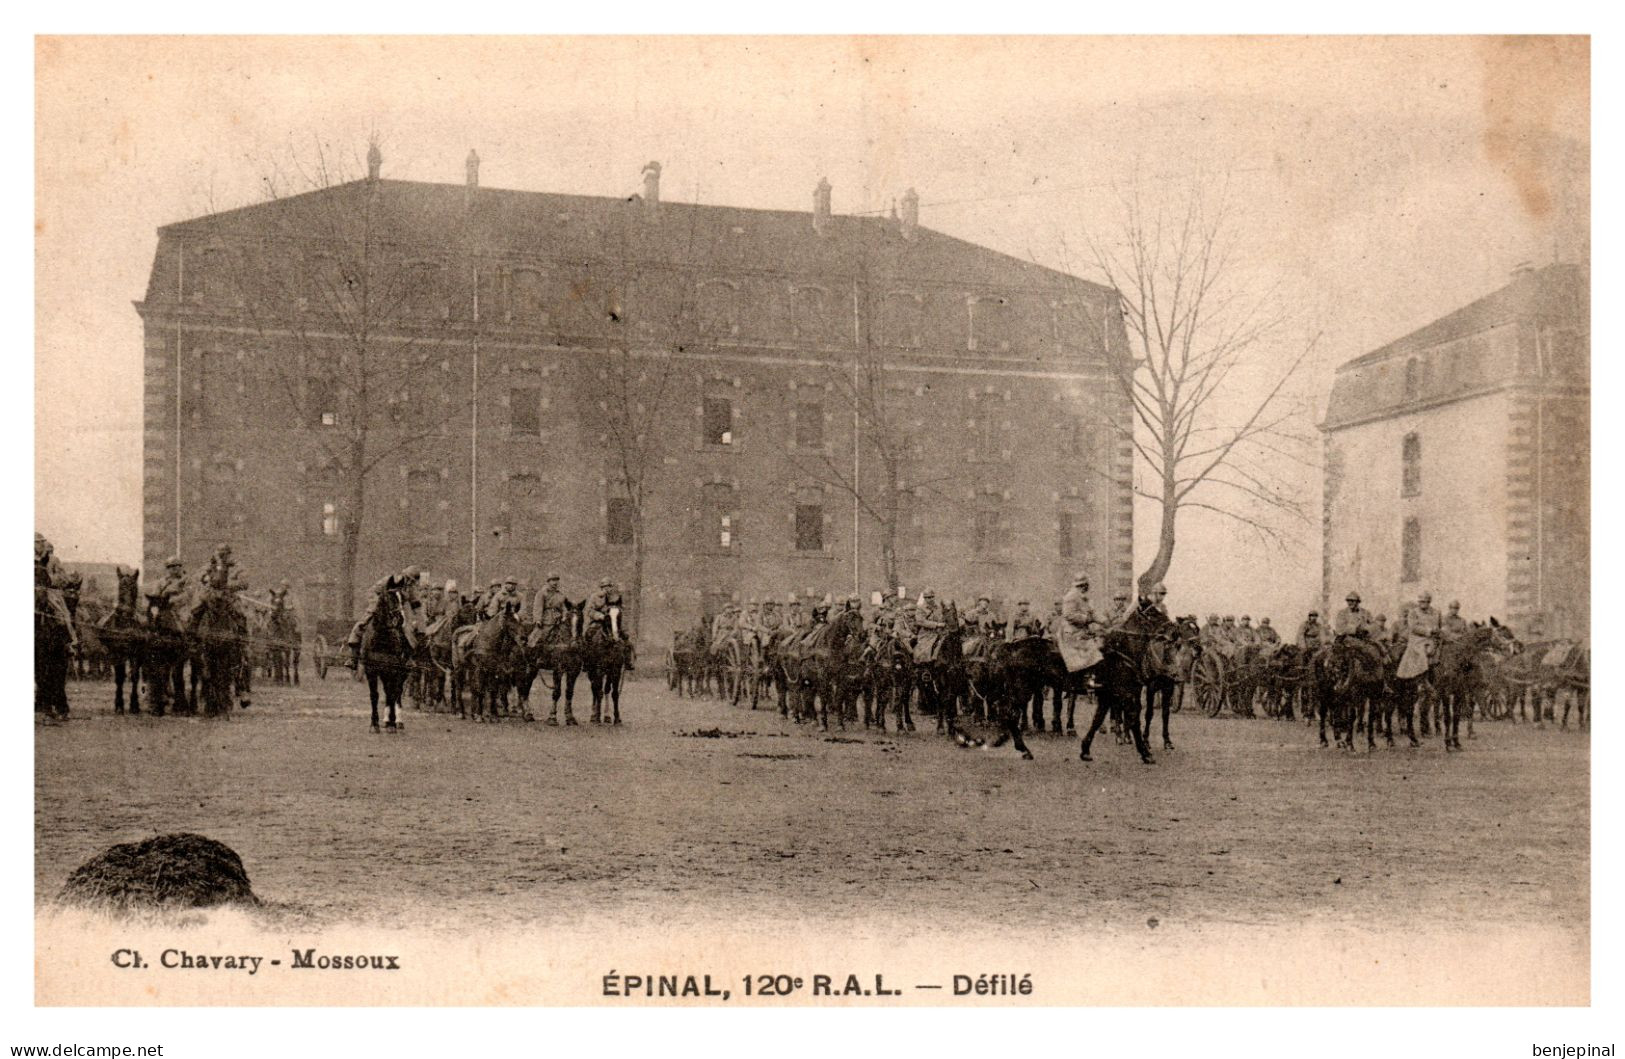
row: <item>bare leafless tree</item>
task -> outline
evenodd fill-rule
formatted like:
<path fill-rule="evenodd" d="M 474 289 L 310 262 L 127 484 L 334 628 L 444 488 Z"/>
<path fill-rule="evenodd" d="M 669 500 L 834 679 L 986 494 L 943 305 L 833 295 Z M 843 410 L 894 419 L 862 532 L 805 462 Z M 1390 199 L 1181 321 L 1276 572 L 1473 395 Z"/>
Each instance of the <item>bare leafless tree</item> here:
<path fill-rule="evenodd" d="M 448 248 L 412 247 L 386 220 L 377 176 L 378 144 L 369 145 L 368 177 L 357 178 L 357 159 L 346 159 L 318 141 L 309 149 L 257 160 L 265 206 L 246 217 L 242 211 L 211 213 L 212 236 L 221 250 L 218 261 L 243 324 L 267 344 L 261 377 L 311 435 L 317 457 L 336 480 L 339 606 L 347 613 L 355 606 L 358 560 L 377 474 L 386 463 L 441 432 L 448 422 L 466 415 L 477 392 L 452 394 L 436 379 L 454 343 L 449 299 L 458 286 L 450 277 L 463 262 L 442 260 Z M 442 400 L 428 405 L 413 398 L 428 388 L 442 391 Z M 472 311 L 459 324 L 478 328 Z M 467 334 L 458 334 L 457 348 L 466 345 Z"/>
<path fill-rule="evenodd" d="M 1117 292 L 1130 355 L 1113 359 L 1117 383 L 1132 418 L 1110 423 L 1117 435 L 1131 440 L 1147 479 L 1136 478 L 1135 493 L 1159 505 L 1158 549 L 1137 580 L 1142 593 L 1165 578 L 1175 555 L 1179 514 L 1189 510 L 1208 511 L 1239 524 L 1268 544 L 1284 544 L 1278 517 L 1307 523 L 1304 501 L 1282 471 L 1294 464 L 1312 468 L 1312 441 L 1304 429 L 1304 408 L 1289 388 L 1319 340 L 1293 338 L 1294 315 L 1278 285 L 1254 278 L 1243 257 L 1243 233 L 1226 181 L 1196 178 L 1151 201 L 1137 184 L 1119 195 L 1121 218 L 1116 231 L 1087 233 L 1088 263 Z"/>

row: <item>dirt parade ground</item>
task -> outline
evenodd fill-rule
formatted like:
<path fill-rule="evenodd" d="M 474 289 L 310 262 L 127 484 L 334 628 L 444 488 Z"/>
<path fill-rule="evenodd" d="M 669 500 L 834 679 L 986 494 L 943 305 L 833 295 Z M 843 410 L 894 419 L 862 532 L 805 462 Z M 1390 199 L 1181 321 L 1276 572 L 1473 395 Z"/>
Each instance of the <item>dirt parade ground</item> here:
<path fill-rule="evenodd" d="M 115 716 L 110 684 L 71 685 L 72 719 L 36 727 L 36 888 L 42 916 L 72 869 L 110 845 L 168 832 L 198 832 L 236 849 L 259 896 L 300 929 L 571 930 L 585 923 L 700 931 L 745 924 L 860 931 L 877 923 L 974 932 L 978 936 L 1253 938 L 1314 930 L 1483 940 L 1511 928 L 1560 948 L 1559 962 L 1586 958 L 1589 932 L 1589 735 L 1482 720 L 1464 752 L 1447 754 L 1436 737 L 1420 749 L 1324 750 L 1302 722 L 1175 715 L 1172 749 L 1148 767 L 1102 732 L 1091 764 L 1080 763 L 1076 738 L 1036 736 L 1030 763 L 1009 750 L 961 749 L 933 733 L 927 716 L 914 734 L 813 730 L 768 711 L 676 698 L 651 679 L 628 685 L 621 727 L 473 724 L 449 715 L 406 711 L 404 735 L 369 732 L 365 688 L 342 669 L 295 689 L 257 687 L 252 706 L 227 720 Z M 1514 990 L 1542 991 L 1518 969 L 1485 969 Z M 1561 996 L 1587 988 L 1583 962 Z"/>

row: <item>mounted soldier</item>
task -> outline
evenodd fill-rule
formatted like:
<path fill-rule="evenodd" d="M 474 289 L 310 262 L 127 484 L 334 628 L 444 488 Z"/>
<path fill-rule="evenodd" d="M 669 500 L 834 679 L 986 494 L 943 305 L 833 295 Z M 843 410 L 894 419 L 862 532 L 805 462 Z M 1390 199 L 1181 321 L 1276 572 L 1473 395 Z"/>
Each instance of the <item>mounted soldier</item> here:
<path fill-rule="evenodd" d="M 415 645 L 416 630 L 414 623 L 417 612 L 417 592 L 421 575 L 420 568 L 412 564 L 396 575 L 387 575 L 372 586 L 370 603 L 361 618 L 355 623 L 344 645 L 350 652 L 350 658 L 346 664 L 351 668 L 359 670 L 362 632 L 375 615 L 382 598 L 387 591 L 401 592 L 403 625 L 409 644 Z"/>
<path fill-rule="evenodd" d="M 916 632 L 915 649 L 915 661 L 922 662 L 931 662 L 940 643 L 941 631 L 945 626 L 944 615 L 933 590 L 926 589 L 918 606 L 912 623 Z"/>
<path fill-rule="evenodd" d="M 1319 611 L 1311 610 L 1300 628 L 1297 640 L 1298 646 L 1305 651 L 1316 651 L 1326 642 L 1326 631 L 1319 621 Z"/>
<path fill-rule="evenodd" d="M 1252 625 L 1250 615 L 1243 615 L 1235 631 L 1234 638 L 1237 647 L 1244 650 L 1258 645 L 1257 631 Z"/>
<path fill-rule="evenodd" d="M 1402 680 L 1420 676 L 1431 668 L 1443 628 L 1443 618 L 1432 606 L 1431 593 L 1423 592 L 1419 597 L 1415 606 L 1408 610 L 1403 621 L 1395 630 L 1404 637 L 1406 648 L 1395 675 Z"/>
<path fill-rule="evenodd" d="M 218 601 L 228 610 L 234 629 L 240 637 L 248 634 L 247 621 L 236 601 L 237 594 L 247 590 L 247 584 L 236 568 L 230 545 L 222 543 L 211 557 L 208 565 L 199 579 L 205 590 L 192 609 L 188 629 L 195 632 L 204 612 L 212 601 Z"/>
<path fill-rule="evenodd" d="M 441 612 L 431 621 L 426 621 L 425 634 L 431 638 L 435 637 L 447 622 L 455 620 L 459 611 L 469 602 L 459 591 L 458 582 L 454 579 L 448 579 L 443 586 L 436 586 L 442 597 Z"/>
<path fill-rule="evenodd" d="M 628 673 L 634 671 L 635 649 L 631 643 L 624 619 L 624 603 L 622 595 L 610 577 L 602 577 L 599 582 L 597 591 L 586 601 L 586 616 L 589 627 L 597 627 L 607 635 L 612 635 L 617 631 L 611 624 L 612 608 L 619 609 L 623 615 L 618 622 L 619 639 L 629 646 L 625 668 Z"/>
<path fill-rule="evenodd" d="M 1102 629 L 1089 602 L 1088 594 L 1090 583 L 1086 574 L 1079 571 L 1061 602 L 1061 619 L 1058 629 L 1058 644 L 1068 672 L 1077 672 L 1095 666 L 1102 658 L 1100 639 Z"/>
<path fill-rule="evenodd" d="M 67 578 L 50 541 L 37 531 L 35 540 L 36 588 L 42 591 L 48 608 L 65 629 L 70 650 L 77 651 L 79 643 L 74 621 L 64 594 Z"/>
<path fill-rule="evenodd" d="M 1442 621 L 1441 628 L 1441 642 L 1452 643 L 1458 642 L 1465 638 L 1470 629 L 1470 625 L 1468 621 L 1460 616 L 1460 602 L 1452 601 L 1449 605 L 1449 609 Z"/>
<path fill-rule="evenodd" d="M 1104 623 L 1109 628 L 1119 627 L 1127 618 L 1131 612 L 1130 599 L 1129 595 L 1125 593 L 1119 593 L 1113 597 L 1112 607 Z"/>
<path fill-rule="evenodd" d="M 187 607 L 192 594 L 190 581 L 186 576 L 182 559 L 177 554 L 166 561 L 166 575 L 148 595 L 158 612 L 157 622 L 159 626 L 177 634 L 183 631 L 180 615 Z"/>
<path fill-rule="evenodd" d="M 986 653 L 991 642 L 990 629 L 995 619 L 991 607 L 991 600 L 987 595 L 978 596 L 974 607 L 963 616 L 966 635 L 963 645 L 963 655 L 967 658 L 978 657 Z"/>
<path fill-rule="evenodd" d="M 1011 642 L 1028 637 L 1041 637 L 1045 635 L 1045 624 L 1041 618 L 1030 611 L 1030 602 L 1024 598 L 1017 602 L 1016 610 L 1009 620 L 1007 627 L 1006 638 Z"/>
<path fill-rule="evenodd" d="M 785 623 L 790 629 L 797 630 L 803 629 L 807 626 L 808 618 L 800 599 L 792 593 L 788 599 L 785 617 Z"/>
<path fill-rule="evenodd" d="M 1148 597 L 1152 606 L 1162 617 L 1171 619 L 1166 603 L 1167 591 L 1166 587 L 1160 582 L 1153 586 Z"/>
<path fill-rule="evenodd" d="M 504 578 L 494 593 L 487 601 L 481 615 L 488 619 L 494 618 L 505 612 L 519 620 L 525 604 L 518 588 L 517 577 L 509 576 Z"/>
<path fill-rule="evenodd" d="M 565 623 L 565 612 L 568 600 L 559 588 L 560 576 L 555 572 L 550 572 L 545 579 L 544 585 L 534 596 L 529 616 L 537 623 L 530 637 L 530 646 L 534 647 L 548 642 Z"/>
<path fill-rule="evenodd" d="M 1266 616 L 1260 619 L 1260 623 L 1255 631 L 1257 641 L 1262 648 L 1272 649 L 1281 645 L 1281 639 L 1276 630 L 1272 627 L 1270 618 Z"/>

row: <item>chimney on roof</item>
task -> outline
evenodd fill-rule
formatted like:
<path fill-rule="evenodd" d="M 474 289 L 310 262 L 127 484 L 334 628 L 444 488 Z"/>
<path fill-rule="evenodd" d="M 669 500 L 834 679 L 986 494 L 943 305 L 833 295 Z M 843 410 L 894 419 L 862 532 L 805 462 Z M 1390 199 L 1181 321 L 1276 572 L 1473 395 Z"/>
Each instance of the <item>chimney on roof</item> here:
<path fill-rule="evenodd" d="M 826 233 L 831 223 L 831 186 L 825 176 L 821 178 L 813 193 L 814 204 L 813 215 L 813 224 L 816 232 L 821 235 Z"/>
<path fill-rule="evenodd" d="M 919 196 L 912 186 L 904 194 L 902 201 L 902 212 L 900 222 L 900 228 L 902 236 L 909 241 L 917 236 L 919 203 Z"/>
<path fill-rule="evenodd" d="M 382 161 L 382 155 L 377 141 L 373 139 L 370 144 L 367 155 L 368 173 L 368 179 L 373 182 L 379 179 Z"/>
<path fill-rule="evenodd" d="M 659 195 L 659 186 L 661 167 L 659 161 L 649 161 L 642 170 L 644 191 L 643 198 L 645 214 L 648 219 L 652 220 L 658 217 L 660 200 Z"/>

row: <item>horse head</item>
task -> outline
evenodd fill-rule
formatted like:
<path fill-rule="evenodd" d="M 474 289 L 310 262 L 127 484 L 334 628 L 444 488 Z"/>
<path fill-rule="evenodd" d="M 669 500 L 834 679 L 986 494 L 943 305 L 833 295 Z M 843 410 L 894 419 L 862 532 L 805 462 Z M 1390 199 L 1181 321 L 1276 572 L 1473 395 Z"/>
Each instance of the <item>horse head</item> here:
<path fill-rule="evenodd" d="M 610 636 L 618 641 L 621 637 L 621 616 L 622 608 L 620 604 L 611 604 L 607 607 Z"/>
<path fill-rule="evenodd" d="M 139 569 L 127 569 L 121 565 L 116 567 L 117 591 L 116 610 L 122 614 L 135 614 L 139 609 L 140 591 L 139 580 Z"/>

